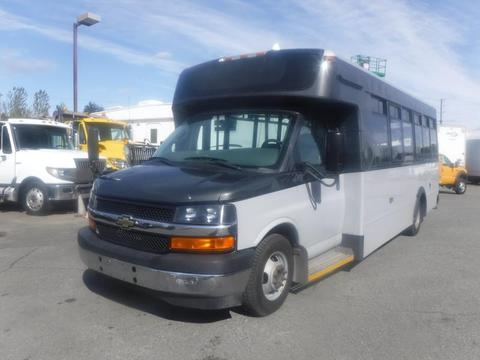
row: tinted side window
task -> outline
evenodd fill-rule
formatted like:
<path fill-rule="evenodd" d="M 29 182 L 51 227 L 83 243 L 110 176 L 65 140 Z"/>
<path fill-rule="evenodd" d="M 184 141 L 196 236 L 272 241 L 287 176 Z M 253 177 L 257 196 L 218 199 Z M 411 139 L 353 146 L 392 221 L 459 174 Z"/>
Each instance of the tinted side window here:
<path fill-rule="evenodd" d="M 7 128 L 6 126 L 2 126 L 1 129 L 1 149 L 4 154 L 10 154 L 12 153 L 12 149 L 10 140 Z"/>
<path fill-rule="evenodd" d="M 363 131 L 364 135 L 364 152 L 363 156 L 366 168 L 382 167 L 389 164 L 390 162 L 391 153 L 389 144 L 387 120 L 386 116 L 377 116 L 373 115 L 364 122 L 365 127 Z"/>
<path fill-rule="evenodd" d="M 414 161 L 414 151 L 413 130 L 411 112 L 410 110 L 404 109 L 402 107 L 401 113 L 403 128 L 403 135 L 404 157 L 404 161 Z"/>
<path fill-rule="evenodd" d="M 429 120 L 426 116 L 422 116 L 422 128 L 423 144 L 422 151 L 424 160 L 425 159 L 429 159 L 431 154 L 430 147 L 430 137 L 429 124 Z"/>
<path fill-rule="evenodd" d="M 316 166 L 320 166 L 323 164 L 322 157 L 322 153 L 320 149 L 324 150 L 324 131 L 317 129 L 317 131 L 312 130 L 311 123 L 306 123 L 301 127 L 295 146 L 294 155 L 297 163 L 307 162 L 311 164 Z"/>
<path fill-rule="evenodd" d="M 415 159 L 417 160 L 421 160 L 423 159 L 422 155 L 423 141 L 422 130 L 421 121 L 421 117 L 418 113 L 414 113 L 414 126 L 415 132 L 414 130 L 415 136 Z"/>
<path fill-rule="evenodd" d="M 399 162 L 403 161 L 403 150 L 402 127 L 402 122 L 400 119 L 401 115 L 400 114 L 400 108 L 392 104 L 389 104 L 390 128 L 390 137 L 392 152 L 392 160 L 395 162 Z"/>
<path fill-rule="evenodd" d="M 435 159 L 437 155 L 438 151 L 438 146 L 436 124 L 436 120 L 431 118 L 430 121 L 430 137 L 431 151 L 431 155 L 432 159 Z"/>

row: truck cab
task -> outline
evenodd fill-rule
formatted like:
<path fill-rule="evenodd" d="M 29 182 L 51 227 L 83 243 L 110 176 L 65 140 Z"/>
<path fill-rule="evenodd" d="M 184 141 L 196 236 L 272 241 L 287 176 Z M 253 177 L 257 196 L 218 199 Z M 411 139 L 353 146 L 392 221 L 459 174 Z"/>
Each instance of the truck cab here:
<path fill-rule="evenodd" d="M 97 129 L 99 138 L 98 137 L 99 151 L 100 155 L 107 159 L 106 167 L 116 170 L 127 167 L 127 145 L 129 144 L 128 129 L 126 123 L 105 118 L 97 118 L 87 117 L 73 122 L 74 132 L 78 134 L 78 146 L 81 151 L 88 152 L 88 140 L 89 130 L 92 128 Z"/>
<path fill-rule="evenodd" d="M 148 159 L 157 148 L 148 144 L 143 144 L 133 143 L 129 138 L 128 124 L 126 122 L 105 118 L 89 117 L 85 117 L 78 120 L 73 121 L 73 128 L 78 144 L 79 149 L 83 151 L 88 151 L 88 138 L 90 129 L 96 129 L 98 132 L 99 155 L 107 159 L 106 167 L 110 169 L 115 170 L 123 169 L 129 166 L 136 165 Z"/>
<path fill-rule="evenodd" d="M 454 191 L 458 194 L 465 194 L 467 187 L 467 171 L 465 167 L 458 164 L 458 162 L 454 163 L 445 155 L 441 154 L 439 156 L 439 165 L 440 177 L 439 182 L 440 186 L 445 187 Z"/>
<path fill-rule="evenodd" d="M 88 157 L 86 153 L 74 150 L 69 137 L 69 126 L 50 120 L 28 119 L 10 119 L 6 121 L 0 121 L 0 202 L 17 202 L 21 203 L 26 212 L 32 215 L 44 214 L 53 202 L 65 200 L 73 200 L 82 194 L 88 194 L 92 186 L 93 178 L 89 165 Z"/>

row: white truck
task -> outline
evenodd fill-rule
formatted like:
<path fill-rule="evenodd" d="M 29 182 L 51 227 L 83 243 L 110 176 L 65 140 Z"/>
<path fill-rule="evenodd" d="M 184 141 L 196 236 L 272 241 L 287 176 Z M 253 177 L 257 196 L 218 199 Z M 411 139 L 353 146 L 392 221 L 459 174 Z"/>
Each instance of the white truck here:
<path fill-rule="evenodd" d="M 458 166 L 465 166 L 466 162 L 466 131 L 465 127 L 457 125 L 447 125 L 439 127 L 438 136 L 439 149 L 439 153 L 447 157 L 454 163 Z"/>
<path fill-rule="evenodd" d="M 73 200 L 84 194 L 88 194 L 92 186 L 93 176 L 89 164 L 88 153 L 74 150 L 69 137 L 69 127 L 64 124 L 49 120 L 27 119 L 10 119 L 6 121 L 0 121 L 0 203 L 9 201 L 21 203 L 26 212 L 32 215 L 39 215 L 47 212 L 52 202 L 64 200 Z"/>

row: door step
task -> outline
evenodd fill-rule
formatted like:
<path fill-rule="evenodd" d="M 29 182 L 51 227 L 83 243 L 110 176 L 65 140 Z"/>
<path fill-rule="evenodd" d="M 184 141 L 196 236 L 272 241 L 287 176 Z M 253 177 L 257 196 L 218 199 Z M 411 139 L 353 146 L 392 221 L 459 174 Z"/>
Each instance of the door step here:
<path fill-rule="evenodd" d="M 292 291 L 298 291 L 309 284 L 327 276 L 337 270 L 354 261 L 354 254 L 352 249 L 342 246 L 338 246 L 308 261 L 308 279 L 306 284 L 297 284 L 292 287 Z"/>

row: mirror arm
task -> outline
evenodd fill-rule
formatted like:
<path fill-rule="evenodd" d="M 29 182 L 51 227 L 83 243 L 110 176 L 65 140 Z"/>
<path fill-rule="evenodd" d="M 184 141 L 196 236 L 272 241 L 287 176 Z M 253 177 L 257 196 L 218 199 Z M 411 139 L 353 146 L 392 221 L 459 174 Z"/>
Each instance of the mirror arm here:
<path fill-rule="evenodd" d="M 338 174 L 333 177 L 328 177 L 328 175 L 322 171 L 316 168 L 311 164 L 308 162 L 303 162 L 301 165 L 304 172 L 309 174 L 311 175 L 322 184 L 327 187 L 331 187 L 335 186 L 338 182 Z M 333 182 L 330 184 L 324 182 L 324 178 L 328 178 L 333 179 Z"/>

